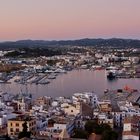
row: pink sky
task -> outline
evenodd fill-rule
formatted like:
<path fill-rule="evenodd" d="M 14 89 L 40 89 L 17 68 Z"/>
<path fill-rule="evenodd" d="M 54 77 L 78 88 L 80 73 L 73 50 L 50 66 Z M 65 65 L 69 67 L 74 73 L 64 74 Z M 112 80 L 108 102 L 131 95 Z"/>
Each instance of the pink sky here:
<path fill-rule="evenodd" d="M 140 39 L 140 0 L 0 0 L 0 41 L 10 40 L 29 39 L 41 39 L 50 40 L 57 39 L 55 40 L 64 39 L 69 39 L 88 38 L 86 37 L 93 38 L 110 38 L 114 37 L 129 38 L 135 38 Z"/>

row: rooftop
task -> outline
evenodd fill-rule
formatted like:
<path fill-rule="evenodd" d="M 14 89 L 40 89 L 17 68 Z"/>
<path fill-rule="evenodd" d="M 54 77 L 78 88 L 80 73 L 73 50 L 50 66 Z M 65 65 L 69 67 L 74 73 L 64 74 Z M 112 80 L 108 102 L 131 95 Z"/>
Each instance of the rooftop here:
<path fill-rule="evenodd" d="M 31 121 L 35 119 L 34 117 L 22 115 L 20 115 L 15 118 L 9 119 L 9 121 Z"/>

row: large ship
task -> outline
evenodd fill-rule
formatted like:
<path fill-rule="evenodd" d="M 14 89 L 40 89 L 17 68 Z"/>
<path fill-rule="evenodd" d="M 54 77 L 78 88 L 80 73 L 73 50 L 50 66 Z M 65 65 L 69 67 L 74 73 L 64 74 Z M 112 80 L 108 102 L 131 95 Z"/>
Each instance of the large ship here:
<path fill-rule="evenodd" d="M 110 81 L 111 80 L 115 79 L 117 75 L 117 71 L 115 70 L 109 70 L 107 73 L 107 77 Z"/>

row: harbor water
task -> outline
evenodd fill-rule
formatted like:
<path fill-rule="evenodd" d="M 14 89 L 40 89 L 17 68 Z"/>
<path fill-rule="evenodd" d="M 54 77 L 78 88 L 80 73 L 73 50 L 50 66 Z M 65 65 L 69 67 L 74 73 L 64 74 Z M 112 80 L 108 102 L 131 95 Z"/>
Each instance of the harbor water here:
<path fill-rule="evenodd" d="M 21 92 L 25 93 L 27 92 L 32 94 L 34 98 L 36 98 L 42 96 L 49 96 L 53 97 L 64 96 L 69 97 L 74 94 L 72 93 L 83 92 L 95 92 L 98 96 L 102 96 L 104 92 L 105 89 L 117 89 L 125 87 L 126 85 L 130 87 L 131 88 L 138 89 L 140 92 L 140 78 L 126 79 L 117 79 L 109 81 L 106 77 L 106 71 L 104 70 L 72 70 L 74 71 L 70 71 L 65 74 L 60 74 L 55 78 L 57 79 L 51 79 L 49 84 L 43 85 L 30 84 L 24 85 L 25 84 L 20 84 L 13 82 L 9 84 L 0 84 L 0 89 L 2 92 L 6 92 L 14 94 L 17 94 Z"/>

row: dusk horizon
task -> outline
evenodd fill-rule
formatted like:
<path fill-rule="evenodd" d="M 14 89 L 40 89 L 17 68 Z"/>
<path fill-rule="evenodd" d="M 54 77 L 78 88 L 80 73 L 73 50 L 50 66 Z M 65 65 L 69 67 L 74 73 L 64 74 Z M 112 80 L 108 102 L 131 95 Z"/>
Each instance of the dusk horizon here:
<path fill-rule="evenodd" d="M 23 38 L 19 39 L 15 40 L 17 39 L 13 40 L 0 40 L 0 43 L 9 42 L 25 41 L 31 40 L 32 41 L 69 41 L 82 40 L 86 39 L 93 40 L 91 39 L 95 40 L 93 39 L 97 40 L 95 39 L 99 40 L 98 39 L 108 40 L 115 39 L 130 40 L 140 40 L 140 38 L 131 38 L 127 37 L 129 38 L 125 37 L 127 38 L 123 37 L 124 38 L 118 37 L 105 37 L 107 38 L 103 37 L 95 37 L 97 38 L 91 37 L 84 37 L 86 38 L 83 37 L 81 38 L 74 38 L 68 39 L 70 38 L 66 39 L 68 38 L 64 39 L 66 38 L 62 39 L 44 39 L 46 38 L 43 39 L 39 38 L 41 39 L 35 38 L 24 38 L 22 39 Z"/>
<path fill-rule="evenodd" d="M 73 1 L 75 0 L 67 1 L 63 0 L 59 1 L 55 0 L 51 1 L 47 0 L 37 1 L 39 0 L 29 0 L 31 1 L 26 0 L 22 1 L 15 0 L 13 1 L 2 1 L 0 7 L 0 15 L 1 19 L 0 30 L 0 41 L 11 41 L 31 39 L 34 40 L 72 40 L 84 38 L 121 38 L 140 39 L 140 19 L 138 15 L 140 12 L 139 6 L 140 2 L 139 0 L 126 0 L 122 1 L 120 0 L 116 1 L 112 0 L 106 0 L 106 2 L 101 0 L 87 1 L 81 0 Z"/>

